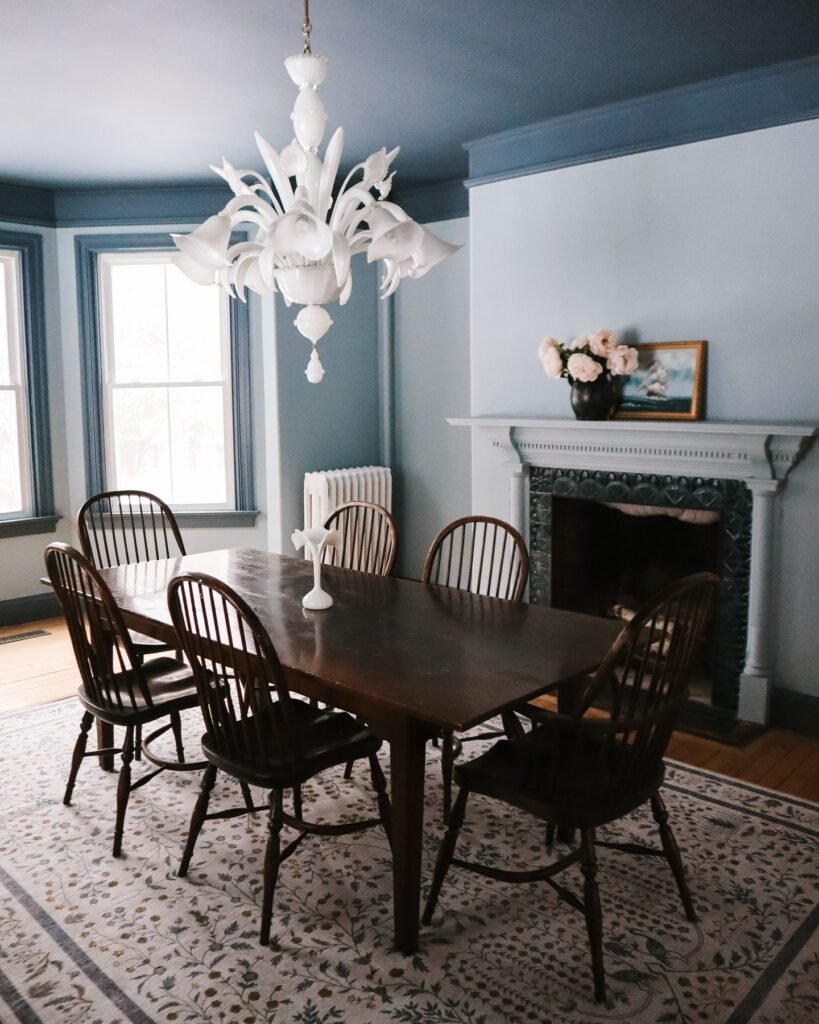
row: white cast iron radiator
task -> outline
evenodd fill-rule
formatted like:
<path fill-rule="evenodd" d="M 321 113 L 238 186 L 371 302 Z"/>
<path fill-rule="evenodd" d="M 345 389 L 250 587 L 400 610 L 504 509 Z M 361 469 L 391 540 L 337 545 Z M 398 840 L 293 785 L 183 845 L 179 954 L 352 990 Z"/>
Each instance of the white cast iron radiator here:
<path fill-rule="evenodd" d="M 329 470 L 305 473 L 304 482 L 304 529 L 322 525 L 328 516 L 339 506 L 349 501 L 360 500 L 373 502 L 391 511 L 392 485 L 390 469 L 385 467 L 367 466 L 333 470 Z"/>

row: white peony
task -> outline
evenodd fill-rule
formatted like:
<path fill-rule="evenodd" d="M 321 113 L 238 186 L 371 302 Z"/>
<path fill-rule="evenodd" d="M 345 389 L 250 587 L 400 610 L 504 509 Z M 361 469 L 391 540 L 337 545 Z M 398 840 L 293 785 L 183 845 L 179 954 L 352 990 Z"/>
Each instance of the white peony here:
<path fill-rule="evenodd" d="M 567 365 L 568 373 L 574 380 L 584 382 L 591 382 L 596 380 L 603 371 L 603 366 L 590 356 L 580 353 L 575 353 L 569 357 Z"/>
<path fill-rule="evenodd" d="M 545 338 L 541 343 L 538 352 L 538 356 L 542 364 L 544 372 L 547 376 L 556 379 L 562 375 L 563 369 L 563 360 L 556 339 L 552 338 Z"/>
<path fill-rule="evenodd" d="M 576 350 L 581 349 L 589 345 L 589 339 L 586 335 L 581 335 L 576 338 L 571 342 L 570 347 L 571 350 Z"/>
<path fill-rule="evenodd" d="M 592 354 L 605 358 L 609 356 L 614 349 L 618 346 L 618 342 L 613 332 L 606 330 L 602 330 L 596 332 L 588 337 L 589 346 Z"/>
<path fill-rule="evenodd" d="M 609 354 L 607 360 L 607 365 L 610 372 L 614 375 L 627 375 L 632 373 L 636 370 L 638 362 L 638 354 L 636 348 L 621 345 L 614 348 Z"/>

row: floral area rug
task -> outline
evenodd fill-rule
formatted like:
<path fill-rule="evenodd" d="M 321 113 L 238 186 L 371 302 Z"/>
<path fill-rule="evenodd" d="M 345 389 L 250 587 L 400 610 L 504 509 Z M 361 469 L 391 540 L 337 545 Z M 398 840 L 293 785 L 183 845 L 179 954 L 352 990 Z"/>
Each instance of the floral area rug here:
<path fill-rule="evenodd" d="M 819 1020 L 819 806 L 672 764 L 664 792 L 682 850 L 700 919 L 697 926 L 686 922 L 669 869 L 661 859 L 632 857 L 600 849 L 600 875 L 609 1004 L 594 1004 L 584 919 L 543 884 L 512 886 L 451 869 L 432 925 L 422 930 L 420 951 L 410 959 L 392 951 L 391 853 L 380 829 L 338 838 L 310 837 L 282 867 L 275 899 L 272 947 L 257 945 L 265 823 L 263 814 L 205 824 L 187 879 L 175 876 L 199 779 L 192 775 L 164 773 L 131 796 L 122 861 L 111 858 L 116 779 L 87 759 L 80 772 L 73 807 L 62 807 L 61 797 L 81 712 L 74 700 L 0 719 L 3 799 L 0 805 L 0 1021 L 53 1024 L 204 1022 L 308 1024 L 399 1022 L 406 1024 L 492 1024 L 496 1022 L 696 1022 L 794 1024 Z M 460 848 L 486 863 L 537 864 L 544 856 L 542 826 L 521 814 L 473 796 Z M 367 769 L 359 763 L 349 781 L 333 770 L 305 789 L 305 803 L 314 818 L 372 815 L 374 805 Z M 426 889 L 442 831 L 438 750 L 428 748 L 428 800 L 423 872 Z M 641 812 L 605 830 L 602 838 L 646 840 L 654 837 L 651 815 Z M 216 798 L 237 804 L 238 788 L 220 779 Z M 196 749 L 197 718 L 190 716 L 190 751 Z M 580 893 L 578 868 L 562 877 Z"/>

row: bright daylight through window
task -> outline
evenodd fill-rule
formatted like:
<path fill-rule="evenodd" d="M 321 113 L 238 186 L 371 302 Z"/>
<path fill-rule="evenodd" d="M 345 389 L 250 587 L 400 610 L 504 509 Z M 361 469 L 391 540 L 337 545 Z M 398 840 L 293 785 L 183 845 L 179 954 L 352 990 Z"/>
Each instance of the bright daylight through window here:
<path fill-rule="evenodd" d="M 25 379 L 26 371 L 23 342 L 20 255 L 17 251 L 0 249 L 0 518 L 18 517 L 31 512 L 30 462 L 28 438 Z"/>
<path fill-rule="evenodd" d="M 178 509 L 222 509 L 234 507 L 230 325 L 227 295 L 220 289 L 200 287 L 187 279 L 171 262 L 170 252 L 101 253 L 98 264 L 103 358 L 106 478 L 111 489 L 141 489 L 156 493 Z"/>

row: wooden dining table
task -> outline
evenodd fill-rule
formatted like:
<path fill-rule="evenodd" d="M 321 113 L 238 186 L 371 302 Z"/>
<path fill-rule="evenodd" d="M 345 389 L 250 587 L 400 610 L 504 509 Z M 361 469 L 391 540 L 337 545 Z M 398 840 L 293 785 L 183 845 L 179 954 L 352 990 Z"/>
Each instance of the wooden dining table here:
<path fill-rule="evenodd" d="M 453 589 L 326 566 L 322 572 L 323 586 L 335 601 L 329 610 L 309 611 L 302 607 L 302 597 L 312 586 L 312 565 L 305 560 L 252 549 L 227 549 L 163 560 L 136 563 L 101 570 L 128 627 L 172 644 L 176 641 L 165 594 L 170 579 L 186 571 L 205 572 L 229 584 L 254 608 L 271 637 L 292 690 L 357 715 L 388 744 L 391 772 L 394 933 L 396 950 L 409 955 L 418 948 L 422 853 L 426 742 L 443 730 L 464 731 L 542 693 L 558 689 L 566 696 L 601 660 L 622 626 L 614 621 L 540 606 L 514 603 Z"/>

